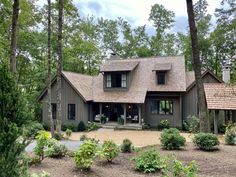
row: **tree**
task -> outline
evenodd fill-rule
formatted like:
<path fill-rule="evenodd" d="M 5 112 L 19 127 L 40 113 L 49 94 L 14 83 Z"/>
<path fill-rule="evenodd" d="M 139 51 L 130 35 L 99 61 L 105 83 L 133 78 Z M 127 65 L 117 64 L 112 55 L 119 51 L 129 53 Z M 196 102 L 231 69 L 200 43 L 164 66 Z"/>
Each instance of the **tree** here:
<path fill-rule="evenodd" d="M 26 172 L 26 168 L 25 168 L 22 160 L 22 156 L 27 143 L 23 135 L 23 128 L 27 123 L 28 119 L 27 110 L 25 102 L 22 97 L 20 90 L 17 86 L 15 80 L 13 76 L 9 71 L 7 65 L 2 65 L 1 63 L 0 68 L 0 127 L 0 167 L 1 165 L 0 175 L 1 177 L 18 176 L 23 176 Z"/>
<path fill-rule="evenodd" d="M 10 68 L 11 72 L 16 73 L 16 53 L 17 37 L 17 25 L 19 13 L 19 0 L 14 0 L 13 7 L 12 22 L 11 35 L 11 39 L 10 56 Z"/>
<path fill-rule="evenodd" d="M 63 18 L 63 8 L 64 0 L 58 0 L 58 26 L 57 43 L 57 52 L 58 60 L 57 77 L 57 112 L 56 127 L 56 131 L 59 132 L 61 131 L 61 127 L 62 111 L 62 92 L 61 94 L 62 87 L 62 83 L 61 74 L 63 67 L 63 53 L 62 55 L 63 49 L 62 50 L 63 45 L 62 38 Z"/>
<path fill-rule="evenodd" d="M 209 132 L 209 128 L 210 128 L 209 124 L 209 120 L 208 116 L 204 90 L 203 83 L 201 76 L 201 64 L 199 50 L 197 33 L 197 29 L 195 23 L 194 13 L 192 0 L 186 0 L 187 5 L 188 19 L 190 31 L 191 39 L 192 52 L 193 60 L 193 67 L 195 75 L 197 91 L 198 105 L 199 111 L 200 127 L 200 131 L 205 132 Z"/>
<path fill-rule="evenodd" d="M 47 80 L 48 79 L 47 83 L 48 85 L 47 91 L 48 95 L 47 93 L 48 99 L 48 117 L 50 121 L 50 128 L 52 137 L 54 137 L 54 124 L 52 116 L 52 112 L 51 99 L 51 0 L 48 0 L 48 76 Z"/>

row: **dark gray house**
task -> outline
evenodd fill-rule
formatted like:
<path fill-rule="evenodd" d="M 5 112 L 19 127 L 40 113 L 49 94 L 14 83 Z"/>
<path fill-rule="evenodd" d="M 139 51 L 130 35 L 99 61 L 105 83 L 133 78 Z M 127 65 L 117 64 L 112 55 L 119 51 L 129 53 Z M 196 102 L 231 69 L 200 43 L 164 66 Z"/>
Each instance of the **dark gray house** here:
<path fill-rule="evenodd" d="M 171 125 L 181 127 L 184 119 L 191 115 L 198 115 L 198 109 L 194 73 L 185 71 L 185 61 L 183 56 L 177 56 L 173 57 L 158 57 L 148 58 L 126 59 L 111 59 L 106 61 L 101 68 L 98 76 L 91 76 L 75 73 L 63 71 L 62 74 L 62 124 L 72 123 L 77 125 L 81 121 L 87 122 L 100 120 L 101 115 L 105 115 L 110 123 L 116 124 L 120 117 L 124 119 L 124 126 L 135 126 L 140 127 L 144 123 L 149 124 L 152 126 L 157 126 L 161 120 L 165 119 L 169 121 Z M 47 94 L 46 88 L 38 98 L 42 102 L 43 118 L 43 123 L 49 123 L 47 115 Z M 204 83 L 223 83 L 211 71 L 205 71 L 202 75 Z M 56 119 L 56 79 L 52 83 L 52 108 L 53 118 Z"/>

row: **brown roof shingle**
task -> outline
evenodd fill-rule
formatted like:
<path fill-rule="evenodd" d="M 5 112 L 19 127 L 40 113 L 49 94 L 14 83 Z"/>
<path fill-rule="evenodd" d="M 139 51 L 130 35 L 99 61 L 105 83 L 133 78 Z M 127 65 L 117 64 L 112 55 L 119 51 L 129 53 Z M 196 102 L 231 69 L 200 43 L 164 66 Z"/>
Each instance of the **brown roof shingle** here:
<path fill-rule="evenodd" d="M 109 59 L 111 60 L 107 60 L 104 64 L 100 70 L 100 72 L 105 72 L 122 71 L 131 71 L 140 63 L 137 61 L 130 60 L 128 59 L 124 60 L 120 59 L 113 60 Z M 119 61 L 123 60 L 122 61 L 122 62 Z"/>
<path fill-rule="evenodd" d="M 166 71 L 171 70 L 171 63 L 158 63 L 154 65 L 153 71 Z"/>
<path fill-rule="evenodd" d="M 235 84 L 234 86 L 222 83 L 204 83 L 204 88 L 206 96 L 207 105 L 208 109 L 229 110 L 236 110 L 236 88 Z"/>

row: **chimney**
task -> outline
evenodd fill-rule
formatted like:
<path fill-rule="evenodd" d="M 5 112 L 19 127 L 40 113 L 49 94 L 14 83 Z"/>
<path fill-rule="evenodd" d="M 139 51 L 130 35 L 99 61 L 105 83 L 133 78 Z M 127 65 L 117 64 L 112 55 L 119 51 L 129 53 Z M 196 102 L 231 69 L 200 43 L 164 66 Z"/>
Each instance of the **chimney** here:
<path fill-rule="evenodd" d="M 222 67 L 223 81 L 226 83 L 230 83 L 230 75 L 231 61 L 229 60 L 224 60 L 223 63 Z"/>
<path fill-rule="evenodd" d="M 120 59 L 119 55 L 116 53 L 114 52 L 110 54 L 110 59 L 115 60 L 116 59 Z"/>

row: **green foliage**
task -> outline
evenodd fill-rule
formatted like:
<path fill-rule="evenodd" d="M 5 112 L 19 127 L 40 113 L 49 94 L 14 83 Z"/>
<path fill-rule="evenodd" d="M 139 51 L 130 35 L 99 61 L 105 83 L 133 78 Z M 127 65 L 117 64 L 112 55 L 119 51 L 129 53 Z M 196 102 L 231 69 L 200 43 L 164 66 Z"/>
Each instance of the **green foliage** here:
<path fill-rule="evenodd" d="M 236 143 L 236 124 L 232 124 L 234 125 L 230 125 L 226 128 L 225 137 L 225 143 L 229 145 L 235 145 Z"/>
<path fill-rule="evenodd" d="M 164 149 L 171 150 L 179 149 L 183 146 L 184 146 L 186 141 L 184 137 L 180 135 L 180 131 L 179 130 L 174 128 L 169 128 L 171 129 L 164 129 L 161 135 L 160 141 L 161 139 L 161 144 Z"/>
<path fill-rule="evenodd" d="M 44 171 L 43 172 L 39 174 L 34 173 L 29 177 L 50 177 L 50 174 Z"/>
<path fill-rule="evenodd" d="M 163 176 L 183 177 L 195 177 L 198 169 L 195 161 L 191 161 L 189 164 L 185 165 L 180 161 L 175 158 L 176 157 L 170 156 L 166 161 L 167 164 L 163 170 L 164 175 Z"/>
<path fill-rule="evenodd" d="M 119 117 L 118 120 L 118 124 L 123 125 L 124 125 L 124 119 L 121 117 Z"/>
<path fill-rule="evenodd" d="M 87 140 L 89 141 L 85 141 L 79 148 L 78 151 L 76 151 L 74 158 L 77 168 L 88 170 L 92 166 L 96 153 L 97 147 L 96 143 L 90 140 Z"/>
<path fill-rule="evenodd" d="M 220 124 L 218 127 L 218 131 L 219 133 L 223 133 L 223 135 L 226 131 L 227 125 L 225 124 Z"/>
<path fill-rule="evenodd" d="M 18 176 L 22 174 L 26 173 L 26 168 L 23 162 L 22 158 L 22 154 L 24 150 L 28 143 L 27 139 L 24 139 L 23 132 L 23 127 L 26 126 L 29 119 L 28 108 L 26 103 L 22 96 L 21 89 L 18 88 L 14 79 L 12 75 L 9 71 L 7 66 L 0 62 L 0 168 L 1 166 L 0 175 L 1 177 Z"/>
<path fill-rule="evenodd" d="M 104 115 L 102 115 L 100 120 L 102 124 L 105 124 L 107 121 L 107 117 Z"/>
<path fill-rule="evenodd" d="M 29 138 L 35 138 L 37 134 L 37 132 L 41 131 L 39 130 L 44 130 L 44 128 L 42 124 L 37 122 L 33 122 L 29 124 L 25 129 L 26 129 L 25 132 L 25 136 Z"/>
<path fill-rule="evenodd" d="M 196 133 L 199 132 L 200 128 L 200 122 L 198 118 L 194 116 L 188 116 L 187 120 L 184 122 L 184 129 L 192 133 Z"/>
<path fill-rule="evenodd" d="M 86 141 L 84 140 L 88 139 L 87 135 L 84 134 L 80 136 L 80 141 Z"/>
<path fill-rule="evenodd" d="M 168 120 L 161 120 L 157 128 L 158 128 L 159 130 L 166 129 L 170 128 L 170 124 Z"/>
<path fill-rule="evenodd" d="M 24 159 L 29 166 L 36 165 L 40 163 L 41 163 L 41 159 L 37 156 L 32 157 L 30 156 L 25 156 Z"/>
<path fill-rule="evenodd" d="M 193 143 L 202 150 L 207 151 L 211 151 L 217 149 L 216 146 L 220 144 L 219 140 L 218 140 L 217 136 L 211 133 L 199 133 L 195 135 L 193 139 Z"/>
<path fill-rule="evenodd" d="M 43 129 L 46 131 L 50 131 L 50 126 L 47 124 L 43 124 Z"/>
<path fill-rule="evenodd" d="M 132 159 L 135 161 L 135 170 L 140 171 L 146 173 L 150 173 L 154 172 L 159 171 L 163 168 L 163 161 L 160 156 L 158 152 L 156 150 L 152 149 L 153 150 L 148 150 L 140 152 L 138 156 Z"/>
<path fill-rule="evenodd" d="M 128 152 L 129 154 L 132 150 L 132 142 L 128 139 L 124 139 L 122 144 L 121 147 L 121 151 L 124 153 Z"/>
<path fill-rule="evenodd" d="M 77 127 L 77 131 L 81 132 L 79 131 L 85 131 L 86 129 L 86 127 L 83 121 L 80 121 Z"/>
<path fill-rule="evenodd" d="M 86 124 L 86 129 L 87 131 L 91 131 L 99 129 L 99 126 L 94 122 L 88 122 L 87 126 Z"/>
<path fill-rule="evenodd" d="M 45 151 L 49 143 L 50 137 L 50 133 L 49 133 L 45 131 L 41 130 L 42 131 L 39 131 L 36 137 L 36 147 L 34 149 L 34 153 L 39 156 L 41 160 L 43 160 L 45 155 Z"/>
<path fill-rule="evenodd" d="M 150 124 L 146 124 L 146 122 L 142 127 L 143 130 L 147 130 L 151 129 L 151 125 Z"/>
<path fill-rule="evenodd" d="M 66 136 L 69 137 L 71 136 L 72 132 L 72 130 L 68 129 L 66 129 Z"/>
<path fill-rule="evenodd" d="M 68 129 L 73 130 L 71 131 L 75 132 L 77 131 L 77 127 L 73 124 L 63 124 L 62 127 L 62 131 L 66 131 Z"/>
<path fill-rule="evenodd" d="M 56 158 L 60 158 L 65 157 L 66 154 L 68 150 L 67 149 L 65 145 L 61 145 L 55 140 L 53 139 L 52 138 L 48 144 L 48 148 L 46 150 L 45 154 L 47 157 Z"/>
<path fill-rule="evenodd" d="M 119 155 L 119 147 L 111 140 L 107 140 L 109 141 L 104 141 L 103 146 L 102 144 L 102 149 L 101 154 L 108 162 L 112 162 L 113 159 Z"/>
<path fill-rule="evenodd" d="M 63 134 L 59 132 L 55 132 L 54 135 L 54 137 L 57 141 L 58 139 L 58 141 L 63 139 Z"/>

